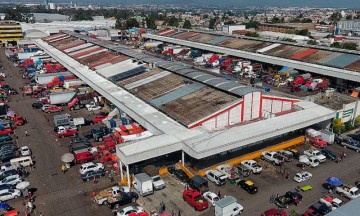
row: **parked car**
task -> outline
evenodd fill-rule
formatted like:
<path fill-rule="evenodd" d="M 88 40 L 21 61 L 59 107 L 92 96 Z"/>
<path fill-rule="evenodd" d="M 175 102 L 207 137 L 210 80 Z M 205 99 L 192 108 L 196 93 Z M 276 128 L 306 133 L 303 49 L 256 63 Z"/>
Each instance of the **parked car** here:
<path fill-rule="evenodd" d="M 47 113 L 50 113 L 59 112 L 63 111 L 63 107 L 59 106 L 50 105 L 52 106 L 49 107 L 44 109 L 43 111 Z"/>
<path fill-rule="evenodd" d="M 282 209 L 277 209 L 274 208 L 270 209 L 261 214 L 261 216 L 287 216 L 286 212 Z"/>
<path fill-rule="evenodd" d="M 17 174 L 15 175 L 8 176 L 3 179 L 0 181 L 0 185 L 5 184 L 15 185 L 21 182 L 22 182 L 22 181 L 21 177 Z"/>
<path fill-rule="evenodd" d="M 276 197 L 274 203 L 278 206 L 282 208 L 287 208 L 291 205 L 297 205 L 297 204 L 302 202 L 303 196 L 300 194 L 296 192 L 287 191 L 284 195 Z"/>
<path fill-rule="evenodd" d="M 360 142 L 360 133 L 357 133 L 348 135 L 350 137 L 359 142 Z"/>
<path fill-rule="evenodd" d="M 234 166 L 236 167 L 238 171 L 238 175 L 241 177 L 246 177 L 250 176 L 251 172 L 251 170 L 247 167 L 241 164 L 239 165 Z"/>
<path fill-rule="evenodd" d="M 337 160 L 337 157 L 331 150 L 327 149 L 323 149 L 321 150 L 321 154 L 323 154 L 326 158 L 330 160 L 335 161 Z"/>
<path fill-rule="evenodd" d="M 0 136 L 0 142 L 11 141 L 12 139 L 13 138 L 9 135 L 3 135 L 5 136 Z"/>
<path fill-rule="evenodd" d="M 84 174 L 91 171 L 97 171 L 104 170 L 104 165 L 101 163 L 87 162 L 89 163 L 85 163 L 81 165 L 79 170 L 80 174 Z"/>
<path fill-rule="evenodd" d="M 22 146 L 20 149 L 21 156 L 30 156 L 31 155 L 31 151 L 29 147 L 27 146 Z"/>
<path fill-rule="evenodd" d="M 2 180 L 7 177 L 9 176 L 16 175 L 18 174 L 17 170 L 13 169 L 9 169 L 11 170 L 6 170 L 0 173 L 0 180 Z"/>
<path fill-rule="evenodd" d="M 251 194 L 254 194 L 258 192 L 258 189 L 252 181 L 248 180 L 241 180 L 237 181 L 237 183 L 238 187 L 242 188 L 246 191 Z"/>
<path fill-rule="evenodd" d="M 16 153 L 12 151 L 9 151 L 5 152 L 6 153 L 0 155 L 0 160 L 2 163 L 7 162 L 14 158 L 16 158 Z"/>
<path fill-rule="evenodd" d="M 215 206 L 215 202 L 219 201 L 220 199 L 215 193 L 208 191 L 209 192 L 205 192 L 203 195 L 206 200 L 213 206 Z"/>
<path fill-rule="evenodd" d="M 38 101 L 34 103 L 33 102 L 32 107 L 35 109 L 41 109 L 43 107 L 44 103 L 40 101 Z"/>
<path fill-rule="evenodd" d="M 323 203 L 317 202 L 318 203 L 314 203 L 313 206 L 312 204 L 310 208 L 314 210 L 322 216 L 323 216 L 331 212 L 333 210 L 330 207 Z M 309 213 L 308 215 L 310 216 Z"/>
<path fill-rule="evenodd" d="M 140 213 L 144 211 L 142 207 L 138 206 L 128 206 L 124 208 L 117 212 L 116 216 L 128 216 L 132 213 Z"/>
<path fill-rule="evenodd" d="M 257 174 L 261 173 L 262 169 L 263 168 L 259 165 L 257 163 L 255 160 L 245 160 L 241 162 L 241 164 L 250 169 L 252 173 Z"/>
<path fill-rule="evenodd" d="M 219 171 L 215 170 L 207 170 L 205 174 L 208 180 L 219 186 L 225 184 L 227 179 L 227 176 Z"/>
<path fill-rule="evenodd" d="M 276 152 L 272 151 L 268 152 L 264 151 L 263 153 L 262 151 L 261 159 L 264 160 L 265 160 L 273 164 L 274 165 L 280 165 L 285 161 L 283 157 Z"/>
<path fill-rule="evenodd" d="M 278 154 L 282 155 L 285 159 L 286 163 L 287 162 L 293 161 L 292 160 L 294 156 L 292 152 L 290 151 L 284 150 L 280 150 L 276 152 L 278 152 Z"/>
<path fill-rule="evenodd" d="M 13 185 L 9 184 L 2 184 L 4 185 L 0 185 L 0 190 L 8 189 L 12 189 L 15 187 Z"/>
<path fill-rule="evenodd" d="M 293 180 L 299 183 L 304 181 L 309 180 L 312 178 L 312 174 L 311 173 L 306 171 L 301 171 L 303 172 L 296 173 L 293 179 L 295 179 Z"/>
<path fill-rule="evenodd" d="M 180 169 L 178 169 L 174 171 L 174 174 L 176 178 L 180 181 L 185 183 L 188 182 L 189 178 L 186 173 L 182 170 Z"/>
<path fill-rule="evenodd" d="M 347 148 L 355 150 L 356 152 L 360 152 L 360 143 L 352 138 L 347 136 L 348 137 L 344 137 L 340 145 L 344 147 L 345 148 Z"/>
<path fill-rule="evenodd" d="M 81 179 L 84 181 L 89 181 L 93 179 L 95 178 L 93 177 L 99 178 L 105 176 L 105 171 L 103 170 L 100 170 L 96 171 L 90 171 L 83 174 L 81 174 Z"/>
<path fill-rule="evenodd" d="M 12 199 L 17 198 L 21 196 L 21 194 L 20 190 L 14 189 L 4 189 L 0 191 L 0 201 L 4 202 L 5 201 Z"/>

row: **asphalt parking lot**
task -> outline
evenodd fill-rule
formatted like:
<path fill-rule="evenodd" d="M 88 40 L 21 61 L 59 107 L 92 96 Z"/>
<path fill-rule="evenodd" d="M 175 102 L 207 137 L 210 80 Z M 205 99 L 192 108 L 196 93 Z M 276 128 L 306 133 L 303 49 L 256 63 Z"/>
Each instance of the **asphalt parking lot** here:
<path fill-rule="evenodd" d="M 52 129 L 52 114 L 45 114 L 39 110 L 32 109 L 31 104 L 36 100 L 32 97 L 19 95 L 10 96 L 9 108 L 27 118 L 28 124 L 16 129 L 16 134 L 19 138 L 19 146 L 27 145 L 31 148 L 36 162 L 35 170 L 31 171 L 28 179 L 33 187 L 37 189 L 35 196 L 35 211 L 33 215 L 38 215 L 42 212 L 44 216 L 52 216 L 62 215 L 66 216 L 111 215 L 111 211 L 107 207 L 95 205 L 91 199 L 91 193 L 113 185 L 107 178 L 101 178 L 97 184 L 90 182 L 82 182 L 78 173 L 78 166 L 70 169 L 66 174 L 62 174 L 60 168 L 62 164 L 60 157 L 68 151 L 67 143 L 69 139 L 57 139 Z M 315 168 L 305 168 L 314 175 L 311 180 L 298 184 L 292 180 L 293 175 L 302 169 L 296 167 L 296 161 L 284 164 L 283 168 L 290 173 L 291 179 L 287 180 L 281 175 L 275 175 L 273 171 L 280 168 L 269 165 L 268 172 L 264 171 L 259 175 L 251 175 L 248 179 L 252 179 L 259 189 L 258 194 L 252 195 L 228 182 L 225 186 L 218 187 L 209 182 L 210 190 L 216 193 L 220 190 L 222 196 L 232 194 L 244 208 L 244 215 L 252 216 L 257 215 L 270 208 L 276 208 L 275 204 L 269 202 L 270 196 L 274 193 L 282 194 L 299 186 L 310 185 L 314 188 L 310 191 L 301 192 L 304 198 L 302 203 L 297 206 L 291 206 L 286 212 L 290 212 L 293 208 L 297 213 L 304 213 L 309 206 L 328 192 L 322 186 L 328 177 L 333 176 L 339 177 L 346 183 L 352 183 L 360 177 L 360 157 L 357 152 L 346 149 L 347 155 L 344 162 L 336 163 L 329 160 Z M 166 205 L 166 211 L 170 213 L 173 209 L 176 214 L 180 209 L 182 216 L 201 215 L 214 215 L 214 207 L 202 212 L 195 212 L 181 197 L 185 186 L 170 175 L 164 175 L 164 179 L 167 184 L 167 188 L 152 195 L 139 199 L 139 203 L 148 211 L 158 208 L 160 201 L 164 201 Z M 6 83 L 17 90 L 29 80 L 22 79 L 18 69 L 5 57 L 4 50 L 0 48 L 0 58 L 7 74 L 12 77 L 6 78 Z M 24 210 L 23 199 L 19 198 L 8 202 L 23 214 Z M 90 117 L 94 115 L 85 110 L 70 112 L 75 117 Z M 332 144 L 329 148 L 339 155 L 344 148 Z M 84 127 L 80 129 L 80 134 L 90 129 L 90 127 Z M 305 149 L 311 146 L 300 146 L 299 149 Z M 25 137 L 25 129 L 31 136 Z M 114 179 L 119 180 L 118 174 Z M 345 197 L 340 199 L 347 201 Z"/>

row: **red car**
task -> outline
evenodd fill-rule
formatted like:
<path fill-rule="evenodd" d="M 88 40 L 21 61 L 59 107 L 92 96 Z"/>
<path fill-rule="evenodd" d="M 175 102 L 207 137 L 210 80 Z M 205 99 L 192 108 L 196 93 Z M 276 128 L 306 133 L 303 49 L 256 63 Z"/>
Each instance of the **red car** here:
<path fill-rule="evenodd" d="M 24 125 L 25 123 L 24 118 L 21 116 L 18 115 L 14 117 L 13 118 L 14 123 L 16 123 L 16 125 L 21 126 L 19 125 Z"/>
<path fill-rule="evenodd" d="M 150 215 L 145 212 L 141 212 L 137 213 L 133 212 L 127 215 L 130 216 L 148 216 Z"/>
<path fill-rule="evenodd" d="M 287 216 L 286 212 L 282 209 L 277 209 L 274 208 L 270 209 L 261 214 L 261 216 Z"/>
<path fill-rule="evenodd" d="M 13 133 L 13 130 L 10 128 L 4 128 L 0 130 L 0 136 L 8 135 L 9 134 Z"/>
<path fill-rule="evenodd" d="M 107 118 L 107 115 L 103 115 L 102 114 L 98 115 L 93 118 L 93 122 L 96 123 L 100 122 L 106 118 Z"/>
<path fill-rule="evenodd" d="M 49 113 L 59 112 L 63 111 L 63 107 L 59 106 L 58 106 L 53 105 L 49 107 L 44 109 L 44 112 Z"/>
<path fill-rule="evenodd" d="M 198 211 L 204 210 L 208 208 L 208 202 L 201 194 L 201 193 L 195 190 L 189 189 L 188 189 L 183 192 L 183 198 L 190 206 L 194 207 L 195 210 Z"/>

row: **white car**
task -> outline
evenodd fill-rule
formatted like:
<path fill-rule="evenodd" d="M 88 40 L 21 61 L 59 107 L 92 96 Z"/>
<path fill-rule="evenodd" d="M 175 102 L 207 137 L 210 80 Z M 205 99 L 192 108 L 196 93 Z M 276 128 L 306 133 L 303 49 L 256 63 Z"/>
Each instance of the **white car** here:
<path fill-rule="evenodd" d="M 8 176 L 1 180 L 0 185 L 6 184 L 15 185 L 21 182 L 22 182 L 22 181 L 21 177 L 18 174 L 14 175 Z"/>
<path fill-rule="evenodd" d="M 215 206 L 215 202 L 219 201 L 220 200 L 218 196 L 215 193 L 211 192 L 207 191 L 209 192 L 205 192 L 203 195 L 204 198 L 213 206 Z"/>
<path fill-rule="evenodd" d="M 241 164 L 250 169 L 252 173 L 257 174 L 261 173 L 262 169 L 263 168 L 259 165 L 257 163 L 255 160 L 245 160 L 241 162 Z"/>
<path fill-rule="evenodd" d="M 303 172 L 296 173 L 293 179 L 295 179 L 293 180 L 299 183 L 307 180 L 308 180 L 312 178 L 312 174 L 310 172 L 302 171 Z"/>
<path fill-rule="evenodd" d="M 155 190 L 160 190 L 166 187 L 165 183 L 161 178 L 159 175 L 155 175 L 157 176 L 153 176 L 151 177 L 153 184 Z"/>
<path fill-rule="evenodd" d="M 17 198 L 21 196 L 21 191 L 16 189 L 4 189 L 0 191 L 0 201 L 6 201 L 12 199 Z"/>
<path fill-rule="evenodd" d="M 104 165 L 101 163 L 87 162 L 89 163 L 85 163 L 81 165 L 79 170 L 80 174 L 84 174 L 90 171 L 95 171 L 104 170 Z"/>
<path fill-rule="evenodd" d="M 30 156 L 31 155 L 31 151 L 28 146 L 24 146 L 20 148 L 21 157 L 22 156 Z"/>
<path fill-rule="evenodd" d="M 144 211 L 142 207 L 138 206 L 130 206 L 126 207 L 117 212 L 116 216 L 127 216 L 131 213 L 139 213 Z"/>

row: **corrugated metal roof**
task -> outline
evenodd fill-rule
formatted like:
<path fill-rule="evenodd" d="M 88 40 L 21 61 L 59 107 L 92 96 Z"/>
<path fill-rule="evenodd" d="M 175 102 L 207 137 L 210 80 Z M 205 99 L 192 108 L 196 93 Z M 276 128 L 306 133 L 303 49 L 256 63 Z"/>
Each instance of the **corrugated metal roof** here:
<path fill-rule="evenodd" d="M 226 79 L 215 77 L 217 78 L 210 79 L 207 81 L 205 81 L 205 83 L 210 85 L 216 87 L 220 86 L 222 84 L 227 83 L 232 81 L 224 80 Z"/>
<path fill-rule="evenodd" d="M 229 91 L 239 96 L 243 96 L 250 93 L 254 92 L 254 88 L 250 87 L 247 87 L 246 86 L 242 87 L 233 89 L 235 90 Z M 259 89 L 258 91 L 260 91 Z"/>
<path fill-rule="evenodd" d="M 187 77 L 194 79 L 199 76 L 203 76 L 208 75 L 204 73 L 199 71 L 194 71 L 196 72 L 193 72 L 186 74 L 186 78 Z"/>
<path fill-rule="evenodd" d="M 349 54 L 343 54 L 339 56 L 338 56 L 335 58 L 331 59 L 331 60 L 326 62 L 325 64 L 331 66 L 340 67 L 338 68 L 343 68 L 352 63 L 360 59 L 360 56 Z"/>
<path fill-rule="evenodd" d="M 163 71 L 159 73 L 158 73 L 144 79 L 139 80 L 129 84 L 125 85 L 125 88 L 128 89 L 132 89 L 143 85 L 154 81 L 158 79 L 162 78 L 173 73 L 167 71 Z"/>
<path fill-rule="evenodd" d="M 98 73 L 105 77 L 110 77 L 124 72 L 130 70 L 139 66 L 137 63 L 133 63 L 131 59 L 129 59 L 107 67 L 102 68 L 97 70 Z"/>
<path fill-rule="evenodd" d="M 215 38 L 209 41 L 208 43 L 212 45 L 217 45 L 217 44 L 227 40 L 231 38 L 226 36 L 221 36 L 216 38 Z"/>
<path fill-rule="evenodd" d="M 115 82 L 121 81 L 123 79 L 128 78 L 128 77 L 137 75 L 141 73 L 143 73 L 148 69 L 142 66 L 138 66 L 140 67 L 133 68 L 131 69 L 118 74 L 111 77 L 109 79 Z"/>
<path fill-rule="evenodd" d="M 201 76 L 199 76 L 195 78 L 197 81 L 204 82 L 210 79 L 218 78 L 214 76 L 209 74 L 204 74 Z"/>
<path fill-rule="evenodd" d="M 315 62 L 322 64 L 323 64 L 330 61 L 335 58 L 343 54 L 341 53 L 334 53 L 330 54 L 330 55 L 320 59 L 317 61 Z"/>
<path fill-rule="evenodd" d="M 175 71 L 183 69 L 190 68 L 189 66 L 185 65 L 174 65 L 170 67 L 169 66 L 168 70 L 173 71 Z"/>
<path fill-rule="evenodd" d="M 177 99 L 194 92 L 199 90 L 206 86 L 200 83 L 194 82 L 195 83 L 187 84 L 170 92 L 155 99 L 149 102 L 152 104 L 158 107 L 162 105 Z"/>
<path fill-rule="evenodd" d="M 180 74 L 181 75 L 185 75 L 192 72 L 196 72 L 198 70 L 187 68 L 185 69 L 181 69 L 176 71 L 176 73 Z"/>

